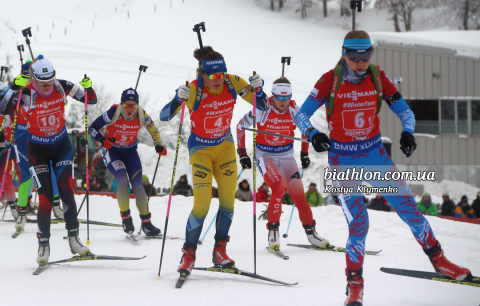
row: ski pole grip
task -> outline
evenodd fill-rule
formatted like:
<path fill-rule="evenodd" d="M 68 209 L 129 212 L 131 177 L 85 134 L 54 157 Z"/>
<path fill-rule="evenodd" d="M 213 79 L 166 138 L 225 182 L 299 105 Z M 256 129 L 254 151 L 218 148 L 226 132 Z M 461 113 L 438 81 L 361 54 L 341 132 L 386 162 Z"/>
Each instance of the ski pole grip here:
<path fill-rule="evenodd" d="M 24 48 L 23 44 L 21 45 L 17 45 L 17 50 L 20 51 L 24 52 Z"/>

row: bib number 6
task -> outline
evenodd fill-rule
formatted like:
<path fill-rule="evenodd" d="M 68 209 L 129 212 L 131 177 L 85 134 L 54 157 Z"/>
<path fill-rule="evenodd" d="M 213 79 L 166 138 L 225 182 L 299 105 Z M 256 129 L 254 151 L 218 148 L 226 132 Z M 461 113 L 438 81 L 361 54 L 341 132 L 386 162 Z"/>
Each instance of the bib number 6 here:
<path fill-rule="evenodd" d="M 359 112 L 355 115 L 354 122 L 355 126 L 358 128 L 363 128 L 365 124 L 364 113 L 365 112 Z"/>

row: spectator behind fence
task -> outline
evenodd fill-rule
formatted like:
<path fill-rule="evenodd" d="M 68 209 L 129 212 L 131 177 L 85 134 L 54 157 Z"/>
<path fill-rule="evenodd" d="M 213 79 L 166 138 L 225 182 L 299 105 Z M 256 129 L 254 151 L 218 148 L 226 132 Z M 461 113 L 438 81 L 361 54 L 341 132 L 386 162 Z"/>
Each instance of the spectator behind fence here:
<path fill-rule="evenodd" d="M 453 201 L 449 198 L 449 194 L 445 192 L 442 196 L 443 202 L 441 208 L 441 215 L 444 216 L 454 216 L 455 212 L 455 205 Z"/>
<path fill-rule="evenodd" d="M 173 189 L 172 195 L 176 195 L 191 196 L 193 195 L 193 191 L 192 187 L 188 184 L 187 175 L 185 174 L 183 175 L 182 175 L 175 185 Z"/>
<path fill-rule="evenodd" d="M 105 191 L 109 188 L 104 178 L 105 174 L 105 172 L 100 170 L 98 174 L 96 174 L 97 171 L 94 165 L 89 170 L 89 191 L 95 191 L 99 192 L 101 191 Z M 86 188 L 86 184 L 84 179 L 82 183 L 84 188 L 85 190 Z"/>
<path fill-rule="evenodd" d="M 269 186 L 264 182 L 258 189 L 256 195 L 256 201 L 259 202 L 268 202 L 269 192 Z"/>
<path fill-rule="evenodd" d="M 367 207 L 370 209 L 381 211 L 387 211 L 387 212 L 391 210 L 391 208 L 387 201 L 386 200 L 381 194 L 377 194 L 375 198 L 374 198 L 370 201 L 370 205 Z"/>
<path fill-rule="evenodd" d="M 153 196 L 157 195 L 156 189 L 151 185 L 147 176 L 146 175 L 142 175 L 142 180 L 143 186 L 148 197 L 149 195 Z"/>
<path fill-rule="evenodd" d="M 474 212 L 473 210 L 468 203 L 468 199 L 466 195 L 465 195 L 463 196 L 462 196 L 461 200 L 457 205 L 455 209 L 455 217 L 464 218 L 475 218 Z"/>
<path fill-rule="evenodd" d="M 285 188 L 285 191 L 284 196 L 282 200 L 282 203 L 285 204 L 289 205 L 293 205 L 293 199 L 292 199 L 288 190 L 288 188 Z"/>
<path fill-rule="evenodd" d="M 480 191 L 479 191 L 476 198 L 473 202 L 472 204 L 472 208 L 476 217 L 476 218 L 480 218 Z"/>
<path fill-rule="evenodd" d="M 308 190 L 305 193 L 305 197 L 307 200 L 308 204 L 312 207 L 314 207 L 323 205 L 323 199 L 322 195 L 318 192 L 316 183 L 314 183 L 312 182 L 309 186 Z"/>
<path fill-rule="evenodd" d="M 239 183 L 237 191 L 235 193 L 235 198 L 240 200 L 241 201 L 253 201 L 253 195 L 248 182 L 245 178 L 244 180 Z"/>
<path fill-rule="evenodd" d="M 427 215 L 437 215 L 438 213 L 436 206 L 432 201 L 430 194 L 431 193 L 426 192 L 425 191 L 417 205 L 422 214 Z"/>

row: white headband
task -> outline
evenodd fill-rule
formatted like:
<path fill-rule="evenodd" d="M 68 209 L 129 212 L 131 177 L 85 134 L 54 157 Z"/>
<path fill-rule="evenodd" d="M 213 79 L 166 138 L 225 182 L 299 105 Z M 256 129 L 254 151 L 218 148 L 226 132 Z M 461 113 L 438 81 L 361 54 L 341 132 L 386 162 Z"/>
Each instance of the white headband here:
<path fill-rule="evenodd" d="M 292 88 L 291 84 L 285 83 L 279 83 L 277 84 L 273 84 L 272 87 L 272 92 L 274 95 L 278 95 L 285 96 L 292 95 Z"/>

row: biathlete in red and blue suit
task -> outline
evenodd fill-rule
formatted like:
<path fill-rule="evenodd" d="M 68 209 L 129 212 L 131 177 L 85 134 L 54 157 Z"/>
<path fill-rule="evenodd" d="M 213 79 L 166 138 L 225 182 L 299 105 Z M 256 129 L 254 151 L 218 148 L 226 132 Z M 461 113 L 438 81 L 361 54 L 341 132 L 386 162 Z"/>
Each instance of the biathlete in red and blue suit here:
<path fill-rule="evenodd" d="M 69 96 L 84 104 L 85 90 L 79 86 L 68 81 L 56 79 L 56 74 L 51 61 L 40 55 L 32 62 L 28 76 L 21 74 L 15 80 L 16 91 L 26 85 L 22 92 L 22 98 L 17 118 L 26 118 L 27 136 L 27 148 L 30 171 L 36 186 L 39 199 L 39 208 L 37 217 L 39 246 L 37 261 L 40 265 L 48 263 L 50 248 L 49 244 L 51 213 L 54 194 L 51 171 L 54 171 L 58 184 L 58 191 L 64 205 L 64 215 L 70 249 L 73 254 L 85 255 L 91 250 L 83 245 L 78 236 L 77 212 L 73 189 L 74 180 L 73 173 L 73 155 L 72 146 L 65 125 L 65 111 L 66 97 Z M 9 99 L 2 101 L 1 112 L 6 114 L 15 111 L 18 98 L 18 92 Z M 88 88 L 88 104 L 96 104 L 97 100 L 95 92 L 91 87 L 92 83 L 88 77 L 79 82 L 84 88 Z"/>
<path fill-rule="evenodd" d="M 367 33 L 363 31 L 351 31 L 346 35 L 343 46 L 342 58 L 336 68 L 324 74 L 317 82 L 296 117 L 299 128 L 312 142 L 314 149 L 318 152 L 328 151 L 328 158 L 331 171 L 363 170 L 380 171 L 383 176 L 388 171 L 397 171 L 396 166 L 381 143 L 378 113 L 384 100 L 388 106 L 400 119 L 403 127 L 400 143 L 402 152 L 409 158 L 417 146 L 413 134 L 415 126 L 414 114 L 388 77 L 376 65 L 370 65 L 370 60 L 373 53 L 373 47 Z M 374 187 L 398 188 L 398 193 L 382 193 L 400 217 L 410 228 L 415 238 L 428 256 L 437 272 L 457 280 L 470 280 L 473 276 L 468 269 L 456 265 L 447 260 L 439 243 L 435 237 L 429 223 L 418 209 L 413 196 L 405 181 L 401 180 L 383 180 L 379 178 L 367 182 Z M 361 193 L 356 192 L 357 186 L 361 186 L 363 180 L 357 176 L 346 180 L 334 180 L 334 187 L 352 187 L 354 191 L 338 196 L 348 222 L 349 236 L 346 246 L 347 276 L 347 298 L 345 305 L 363 305 L 363 265 L 365 249 L 365 242 L 369 227 L 368 215 Z M 324 103 L 327 110 L 327 116 L 330 138 L 313 127 L 309 119 Z"/>

